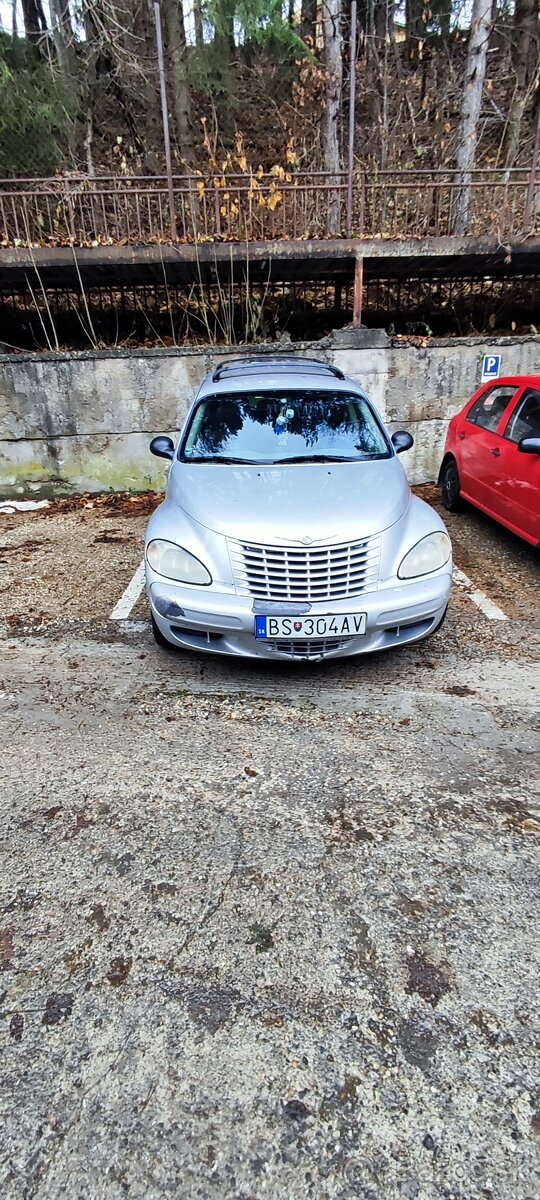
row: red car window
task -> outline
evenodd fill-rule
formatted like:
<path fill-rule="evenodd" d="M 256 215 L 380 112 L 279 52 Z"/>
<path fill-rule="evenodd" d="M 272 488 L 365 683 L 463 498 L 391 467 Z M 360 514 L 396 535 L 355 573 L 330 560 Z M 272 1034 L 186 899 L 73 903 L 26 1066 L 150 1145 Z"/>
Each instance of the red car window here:
<path fill-rule="evenodd" d="M 518 388 L 514 385 L 496 385 L 481 395 L 471 408 L 467 416 L 467 421 L 481 428 L 495 433 L 508 406 L 516 394 Z"/>
<path fill-rule="evenodd" d="M 540 392 L 529 388 L 524 394 L 510 418 L 504 434 L 505 438 L 515 443 L 526 437 L 540 437 Z"/>

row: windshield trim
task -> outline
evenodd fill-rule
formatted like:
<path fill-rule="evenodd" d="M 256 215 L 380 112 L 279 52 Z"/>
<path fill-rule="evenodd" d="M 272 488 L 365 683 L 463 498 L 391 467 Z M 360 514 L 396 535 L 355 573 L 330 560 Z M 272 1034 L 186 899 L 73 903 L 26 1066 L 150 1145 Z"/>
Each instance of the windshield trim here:
<path fill-rule="evenodd" d="M 336 462 L 331 465 L 351 465 L 368 461 L 383 461 L 396 456 L 396 452 L 389 435 L 380 417 L 365 393 L 347 389 L 318 388 L 307 389 L 290 387 L 281 389 L 271 388 L 260 390 L 270 397 L 286 391 L 299 393 L 303 399 L 308 400 L 311 394 L 318 395 L 322 392 L 332 395 L 340 395 L 361 401 L 365 404 L 381 435 L 387 448 L 387 454 L 363 456 L 349 459 L 344 462 Z M 188 436 L 194 419 L 201 405 L 213 400 L 221 401 L 243 399 L 256 393 L 247 389 L 243 391 L 222 391 L 206 393 L 198 398 L 189 412 L 183 434 L 176 452 L 176 459 L 185 465 L 196 464 L 221 465 L 218 457 L 198 458 L 185 457 L 184 451 Z M 272 467 L 302 465 L 302 463 L 288 463 L 277 460 L 255 460 L 236 465 L 260 467 Z M 306 455 L 305 465 L 325 465 L 321 459 L 318 463 Z M 234 465 L 225 461 L 228 456 L 224 456 L 222 465 Z"/>

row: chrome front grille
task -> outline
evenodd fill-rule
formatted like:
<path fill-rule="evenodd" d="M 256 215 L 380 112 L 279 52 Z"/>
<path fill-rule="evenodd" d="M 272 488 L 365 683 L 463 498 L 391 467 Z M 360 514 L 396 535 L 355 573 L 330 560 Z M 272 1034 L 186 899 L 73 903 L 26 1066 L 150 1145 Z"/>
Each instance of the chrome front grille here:
<path fill-rule="evenodd" d="M 263 643 L 267 650 L 296 660 L 307 659 L 313 660 L 325 657 L 341 649 L 349 642 L 350 638 L 336 639 L 306 640 L 301 639 L 295 640 L 283 640 L 267 641 Z"/>
<path fill-rule="evenodd" d="M 350 543 L 313 547 L 265 545 L 229 540 L 229 549 L 235 586 L 238 594 L 276 601 L 323 602 L 354 597 L 375 587 L 378 579 L 381 538 L 377 536 Z"/>

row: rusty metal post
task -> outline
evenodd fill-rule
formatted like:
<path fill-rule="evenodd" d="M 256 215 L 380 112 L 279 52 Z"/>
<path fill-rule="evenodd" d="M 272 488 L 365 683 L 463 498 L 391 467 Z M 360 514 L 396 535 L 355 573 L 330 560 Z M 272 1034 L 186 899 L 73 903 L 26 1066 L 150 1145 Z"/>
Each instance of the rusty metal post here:
<path fill-rule="evenodd" d="M 359 328 L 361 324 L 363 296 L 363 257 L 357 255 L 355 263 L 354 288 L 353 297 L 353 327 Z"/>
<path fill-rule="evenodd" d="M 154 10 L 156 29 L 156 39 L 158 59 L 163 130 L 170 214 L 171 238 L 173 242 L 177 240 L 176 215 L 175 210 L 172 165 L 170 142 L 165 70 L 163 50 L 162 32 L 160 6 L 158 0 L 154 0 Z"/>
<path fill-rule="evenodd" d="M 347 236 L 352 237 L 353 208 L 354 145 L 355 123 L 356 45 L 357 21 L 357 0 L 352 0 L 351 7 L 350 54 L 349 110 L 348 147 L 347 209 Z"/>
<path fill-rule="evenodd" d="M 528 188 L 525 207 L 524 220 L 524 231 L 528 232 L 531 228 L 533 215 L 533 208 L 536 186 L 536 177 L 538 166 L 538 162 L 540 151 L 540 109 L 539 109 L 534 147 Z"/>

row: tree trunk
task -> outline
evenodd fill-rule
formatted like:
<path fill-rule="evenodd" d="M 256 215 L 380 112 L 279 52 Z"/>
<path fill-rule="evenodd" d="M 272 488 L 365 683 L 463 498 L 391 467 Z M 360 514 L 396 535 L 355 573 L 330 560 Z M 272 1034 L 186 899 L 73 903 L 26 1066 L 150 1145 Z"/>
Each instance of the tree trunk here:
<path fill-rule="evenodd" d="M 425 26 L 423 18 L 425 10 L 423 0 L 405 0 L 406 35 L 408 48 L 409 57 L 412 61 L 419 58 L 419 48 L 420 42 L 425 38 Z"/>
<path fill-rule="evenodd" d="M 317 13 L 317 0 L 301 0 L 301 10 L 300 33 L 303 41 L 310 45 L 310 49 L 314 49 L 315 44 Z"/>
<path fill-rule="evenodd" d="M 135 44 L 139 46 L 138 52 L 142 65 L 138 78 L 138 89 L 142 108 L 141 127 L 144 146 L 144 173 L 161 173 L 163 169 L 162 126 L 159 98 L 159 77 L 157 59 L 156 34 L 155 20 L 152 0 L 145 0 L 134 4 L 133 31 Z"/>
<path fill-rule="evenodd" d="M 22 0 L 23 17 L 26 37 L 32 42 L 36 44 L 40 41 L 43 34 L 47 32 L 47 25 L 41 0 Z"/>
<path fill-rule="evenodd" d="M 452 16 L 452 0 L 438 0 L 435 14 L 439 22 L 442 39 L 446 41 L 449 39 Z"/>
<path fill-rule="evenodd" d="M 68 0 L 49 0 L 49 4 L 51 23 L 51 31 L 57 60 L 60 71 L 65 79 L 71 79 L 73 68 L 72 52 L 73 48 L 73 35 Z"/>
<path fill-rule="evenodd" d="M 72 95 L 74 108 L 77 106 L 77 91 L 82 80 L 77 78 L 74 47 L 73 43 L 74 39 L 69 8 L 69 0 L 49 0 L 49 7 L 51 26 L 51 31 L 59 73 L 63 80 L 67 90 Z M 76 118 L 74 114 L 70 116 L 68 128 L 68 149 L 71 160 L 75 161 L 76 151 Z"/>
<path fill-rule="evenodd" d="M 163 12 L 165 31 L 165 41 L 170 64 L 170 79 L 172 84 L 174 121 L 177 141 L 182 161 L 189 168 L 193 166 L 194 158 L 194 148 L 190 93 L 187 70 L 187 56 L 183 9 L 181 0 L 163 0 Z"/>
<path fill-rule="evenodd" d="M 380 56 L 388 36 L 391 41 L 390 32 L 390 27 L 394 20 L 394 6 L 391 0 L 375 0 L 374 9 L 374 32 L 377 49 Z"/>
<path fill-rule="evenodd" d="M 529 98 L 538 54 L 538 23 L 539 9 L 538 0 L 516 0 L 515 7 L 512 53 L 512 65 L 515 72 L 515 84 L 509 111 L 506 162 L 507 167 L 514 166 L 519 150 L 522 121 Z"/>
<path fill-rule="evenodd" d="M 197 52 L 204 47 L 204 31 L 201 0 L 193 0 L 194 28 L 195 26 L 195 40 Z"/>
<path fill-rule="evenodd" d="M 219 0 L 215 7 L 214 28 L 214 43 L 220 56 L 220 60 L 228 67 L 235 54 L 234 26 L 235 0 Z"/>
<path fill-rule="evenodd" d="M 341 169 L 342 162 L 341 149 L 341 122 L 343 79 L 343 48 L 340 19 L 341 0 L 323 0 L 323 24 L 325 75 L 325 110 L 323 116 L 322 137 L 325 172 L 330 176 L 336 176 Z M 340 233 L 341 221 L 340 192 L 329 191 L 328 216 L 328 233 Z"/>
<path fill-rule="evenodd" d="M 461 111 L 457 157 L 457 168 L 460 173 L 458 193 L 454 212 L 453 233 L 459 235 L 466 233 L 469 229 L 471 197 L 471 172 L 475 163 L 478 128 L 483 92 L 488 47 L 491 29 L 491 0 L 473 0 L 473 6 L 464 83 L 464 91 Z"/>

